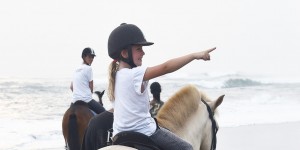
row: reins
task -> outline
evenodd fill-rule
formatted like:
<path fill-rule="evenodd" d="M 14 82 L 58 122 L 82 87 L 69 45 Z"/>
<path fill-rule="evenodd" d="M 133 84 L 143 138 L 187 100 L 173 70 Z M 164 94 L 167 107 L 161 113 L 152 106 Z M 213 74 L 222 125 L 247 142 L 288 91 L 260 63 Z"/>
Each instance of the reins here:
<path fill-rule="evenodd" d="M 214 114 L 210 107 L 209 106 L 205 101 L 201 99 L 202 102 L 206 105 L 208 113 L 209 113 L 209 117 L 212 123 L 212 137 L 213 135 L 212 139 L 211 150 L 215 150 L 216 148 L 217 140 L 216 133 L 217 135 L 218 128 L 215 120 L 213 116 L 214 116 Z"/>

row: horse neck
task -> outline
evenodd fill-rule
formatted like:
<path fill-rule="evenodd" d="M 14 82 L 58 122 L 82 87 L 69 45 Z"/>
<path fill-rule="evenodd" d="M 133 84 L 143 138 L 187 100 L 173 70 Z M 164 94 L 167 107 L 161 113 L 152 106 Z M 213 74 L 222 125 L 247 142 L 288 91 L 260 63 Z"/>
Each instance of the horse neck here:
<path fill-rule="evenodd" d="M 100 105 L 103 106 L 102 98 L 100 98 L 99 101 Z"/>
<path fill-rule="evenodd" d="M 199 103 L 199 109 L 192 115 L 191 115 L 189 119 L 185 124 L 184 128 L 176 130 L 175 133 L 175 134 L 179 136 L 183 139 L 187 141 L 192 144 L 194 150 L 200 150 L 200 147 L 203 147 L 203 144 L 207 142 L 211 142 L 209 141 L 210 140 L 206 141 L 207 135 L 210 135 L 211 131 L 211 129 L 208 123 L 209 123 L 209 119 L 208 114 L 206 110 L 206 106 L 201 103 L 200 105 Z"/>

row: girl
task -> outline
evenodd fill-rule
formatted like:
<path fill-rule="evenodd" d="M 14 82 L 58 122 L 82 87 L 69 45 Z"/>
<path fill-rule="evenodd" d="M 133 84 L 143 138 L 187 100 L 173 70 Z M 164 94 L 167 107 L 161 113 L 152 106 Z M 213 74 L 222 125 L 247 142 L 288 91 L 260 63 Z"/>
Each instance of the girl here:
<path fill-rule="evenodd" d="M 191 150 L 193 149 L 191 145 L 176 135 L 161 127 L 157 127 L 155 120 L 151 116 L 149 109 L 149 99 L 147 87 L 149 80 L 177 70 L 184 66 L 193 60 L 210 60 L 210 55 L 208 54 L 216 48 L 214 48 L 200 52 L 193 53 L 180 57 L 169 60 L 159 65 L 151 67 L 146 67 L 142 66 L 142 60 L 144 55 L 143 46 L 148 46 L 154 44 L 154 43 L 146 41 L 142 32 L 138 27 L 132 24 L 127 24 L 123 23 L 111 32 L 108 41 L 108 54 L 114 61 L 110 64 L 109 75 L 110 73 L 109 82 L 108 93 L 110 100 L 114 101 L 114 113 L 113 132 L 113 136 L 122 131 L 133 131 L 142 133 L 148 136 L 159 146 L 163 149 Z"/>
<path fill-rule="evenodd" d="M 72 104 L 79 100 L 86 102 L 91 110 L 98 114 L 106 110 L 97 102 L 93 99 L 92 100 L 93 86 L 93 74 L 91 65 L 95 56 L 96 56 L 94 50 L 88 47 L 82 51 L 82 54 L 83 64 L 78 67 L 75 71 L 73 77 L 70 88 L 73 93 L 73 97 Z"/>

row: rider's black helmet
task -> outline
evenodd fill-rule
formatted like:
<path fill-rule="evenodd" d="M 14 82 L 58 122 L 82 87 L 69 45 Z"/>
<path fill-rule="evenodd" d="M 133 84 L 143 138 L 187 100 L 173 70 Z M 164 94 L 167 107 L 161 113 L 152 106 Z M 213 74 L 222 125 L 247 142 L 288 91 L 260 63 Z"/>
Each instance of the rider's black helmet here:
<path fill-rule="evenodd" d="M 148 42 L 145 38 L 142 32 L 136 25 L 123 23 L 122 24 L 113 30 L 110 35 L 108 41 L 108 52 L 109 56 L 113 59 L 118 59 L 120 56 L 121 51 L 131 45 L 137 45 L 148 46 L 154 44 L 153 42 Z"/>
<path fill-rule="evenodd" d="M 94 50 L 88 47 L 86 48 L 82 51 L 82 58 L 83 58 L 89 55 L 94 56 L 96 56 Z"/>

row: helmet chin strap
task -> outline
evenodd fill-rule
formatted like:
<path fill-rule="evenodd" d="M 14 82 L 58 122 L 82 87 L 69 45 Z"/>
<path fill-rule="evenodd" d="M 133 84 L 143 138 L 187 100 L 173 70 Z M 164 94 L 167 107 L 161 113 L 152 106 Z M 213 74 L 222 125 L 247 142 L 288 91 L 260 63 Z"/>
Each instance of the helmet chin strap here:
<path fill-rule="evenodd" d="M 134 64 L 132 54 L 132 46 L 131 45 L 126 48 L 128 52 L 128 58 L 126 58 L 122 57 L 122 54 L 121 56 L 121 60 L 125 62 L 131 66 L 131 68 L 138 67 Z"/>

